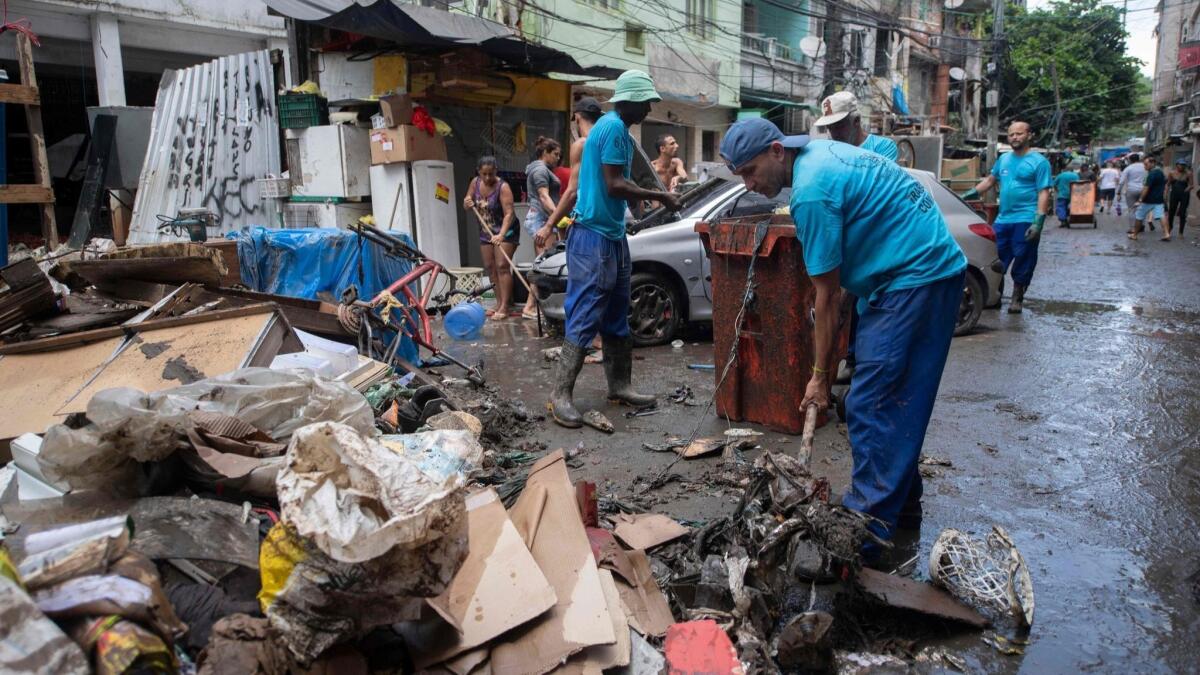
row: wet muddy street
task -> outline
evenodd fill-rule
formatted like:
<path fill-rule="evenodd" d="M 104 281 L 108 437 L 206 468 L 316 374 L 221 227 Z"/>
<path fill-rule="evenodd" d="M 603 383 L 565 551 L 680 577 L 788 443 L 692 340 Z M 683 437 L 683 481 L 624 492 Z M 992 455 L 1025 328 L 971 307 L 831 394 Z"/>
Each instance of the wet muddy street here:
<path fill-rule="evenodd" d="M 1099 230 L 1047 228 L 1040 249 L 1041 258 L 1022 316 L 986 309 L 976 333 L 955 339 L 925 445 L 925 454 L 952 461 L 925 480 L 925 517 L 916 576 L 924 578 L 929 547 L 943 528 L 951 527 L 984 536 L 995 523 L 1009 530 L 1029 564 L 1038 601 L 1030 644 L 1023 655 L 1003 656 L 970 631 L 939 638 L 935 643 L 964 658 L 974 672 L 1196 672 L 1200 658 L 1200 600 L 1193 590 L 1200 564 L 1200 397 L 1200 249 L 1195 231 L 1166 244 L 1150 231 L 1137 243 L 1124 237 L 1125 223 L 1102 214 Z M 659 396 L 661 413 L 628 419 L 623 409 L 605 404 L 602 366 L 586 365 L 575 397 L 580 409 L 599 408 L 617 428 L 611 436 L 589 429 L 568 432 L 546 421 L 534 437 L 552 448 L 576 449 L 583 465 L 573 477 L 596 482 L 601 495 L 634 502 L 692 524 L 730 512 L 741 491 L 722 482 L 721 454 L 676 463 L 669 471 L 679 476 L 654 492 L 645 484 L 665 469 L 675 455 L 643 449 L 671 437 L 718 436 L 729 426 L 751 427 L 702 414 L 714 388 L 713 371 L 689 370 L 688 364 L 713 362 L 712 343 L 703 330 L 695 330 L 682 350 L 665 347 L 637 351 L 634 382 Z M 485 342 L 455 345 L 458 356 L 484 361 L 489 382 L 538 413 L 547 399 L 554 368 L 540 353 L 559 341 L 537 337 L 533 321 L 489 323 Z M 851 461 L 843 424 L 830 424 L 817 432 L 814 472 L 826 475 L 838 493 L 846 486 Z M 794 453 L 800 437 L 767 433 L 758 440 L 765 446 Z M 682 385 L 692 388 L 694 406 L 671 402 L 666 398 Z"/>

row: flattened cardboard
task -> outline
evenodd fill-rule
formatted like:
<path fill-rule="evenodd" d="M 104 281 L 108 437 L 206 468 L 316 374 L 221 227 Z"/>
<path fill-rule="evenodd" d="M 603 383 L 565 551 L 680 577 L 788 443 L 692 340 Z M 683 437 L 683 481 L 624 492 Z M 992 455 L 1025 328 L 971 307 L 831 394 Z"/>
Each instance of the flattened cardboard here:
<path fill-rule="evenodd" d="M 539 619 L 510 633 L 491 651 L 490 668 L 497 675 L 539 675 L 557 667 L 569 657 L 590 646 L 617 642 L 599 574 L 589 546 L 565 463 L 563 451 L 559 450 L 545 456 L 531 468 L 525 489 L 509 513 L 514 524 L 525 540 L 532 542 L 531 550 L 534 558 L 553 587 L 558 599 L 554 607 Z M 544 492 L 544 502 L 537 496 Z"/>
<path fill-rule="evenodd" d="M 638 577 L 638 585 L 632 586 L 617 579 L 617 587 L 629 625 L 643 635 L 658 637 L 664 636 L 669 628 L 675 621 L 666 599 L 653 576 L 645 551 L 629 551 L 628 556 Z"/>
<path fill-rule="evenodd" d="M 64 402 L 88 382 L 121 345 L 125 338 L 120 335 L 108 339 L 63 350 L 43 353 L 11 354 L 0 356 L 0 410 L 5 411 L 0 417 L 0 439 L 15 437 L 27 432 L 42 433 L 51 425 L 63 421 L 55 412 Z"/>
<path fill-rule="evenodd" d="M 555 672 L 566 675 L 575 673 L 580 674 L 602 673 L 606 669 L 630 665 L 631 641 L 627 620 L 621 607 L 621 603 L 612 572 L 601 568 L 600 576 L 614 631 L 618 639 L 613 645 L 601 645 L 590 647 L 574 657 Z"/>
<path fill-rule="evenodd" d="M 494 490 L 488 489 L 472 495 L 466 499 L 469 539 L 468 555 L 448 588 L 440 595 L 426 602 L 439 616 L 418 625 L 407 625 L 404 631 L 416 668 L 451 660 L 542 614 L 556 604 L 555 592 L 523 542 Z M 485 649 L 476 665 L 486 659 L 488 654 Z M 449 670 L 456 671 L 460 666 L 444 664 Z"/>
<path fill-rule="evenodd" d="M 629 547 L 636 550 L 647 550 L 687 534 L 690 530 L 664 515 L 650 513 L 648 514 L 619 514 L 616 518 L 616 524 L 613 534 Z"/>

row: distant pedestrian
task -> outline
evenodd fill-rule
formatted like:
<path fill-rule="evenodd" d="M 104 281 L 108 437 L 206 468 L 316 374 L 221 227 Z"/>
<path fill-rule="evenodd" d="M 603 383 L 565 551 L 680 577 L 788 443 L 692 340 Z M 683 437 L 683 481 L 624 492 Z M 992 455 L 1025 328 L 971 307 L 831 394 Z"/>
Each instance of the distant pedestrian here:
<path fill-rule="evenodd" d="M 1126 157 L 1128 164 L 1122 171 L 1117 191 L 1117 198 L 1123 200 L 1128 216 L 1131 220 L 1129 233 L 1133 233 L 1138 227 L 1135 205 L 1139 198 L 1143 188 L 1147 172 L 1142 162 L 1141 156 L 1136 153 L 1132 153 Z"/>
<path fill-rule="evenodd" d="M 550 214 L 554 212 L 562 189 L 561 180 L 552 172 L 561 160 L 561 145 L 555 140 L 540 136 L 535 143 L 535 159 L 526 166 L 526 190 L 529 207 L 523 225 L 526 232 L 534 241 L 535 255 L 540 255 L 549 244 L 545 243 L 538 245 L 536 234 L 547 221 Z M 537 319 L 536 298 L 531 292 L 522 311 L 522 317 L 528 319 Z"/>
<path fill-rule="evenodd" d="M 1080 180 L 1086 182 L 1094 182 L 1096 178 L 1094 167 L 1091 164 L 1085 163 L 1079 172 Z"/>
<path fill-rule="evenodd" d="M 1183 236 L 1186 223 L 1191 191 L 1195 188 L 1194 174 L 1186 160 L 1178 159 L 1168 178 L 1169 185 L 1168 196 L 1168 211 L 1167 222 L 1168 232 L 1178 215 L 1178 229 L 1179 237 Z"/>
<path fill-rule="evenodd" d="M 515 227 L 514 200 L 510 186 L 499 177 L 497 159 L 491 155 L 479 158 L 477 165 L 477 176 L 470 181 L 463 203 L 464 210 L 480 217 L 482 222 L 479 241 L 484 266 L 493 287 L 496 299 L 494 307 L 485 313 L 495 321 L 507 318 L 511 300 L 513 279 L 508 259 L 498 250 L 501 246 L 510 258 L 515 253 L 519 238 L 519 228 Z"/>
<path fill-rule="evenodd" d="M 1072 163 L 1055 178 L 1056 196 L 1056 215 L 1059 221 L 1059 228 L 1069 227 L 1070 208 L 1072 184 L 1081 180 L 1080 176 L 1075 170 L 1078 164 Z"/>
<path fill-rule="evenodd" d="M 868 133 L 862 122 L 857 99 L 853 92 L 841 91 L 826 97 L 822 102 L 822 116 L 814 122 L 814 127 L 825 129 L 833 140 L 861 147 L 893 161 L 897 161 L 899 153 L 897 144 L 888 138 Z"/>
<path fill-rule="evenodd" d="M 682 160 L 678 157 L 679 145 L 673 135 L 663 134 L 656 139 L 656 148 L 659 154 L 651 163 L 663 186 L 669 191 L 675 191 L 679 183 L 687 181 L 688 175 Z"/>
<path fill-rule="evenodd" d="M 1008 126 L 1007 139 L 1013 151 L 998 157 L 989 175 L 963 197 L 969 198 L 992 189 L 999 182 L 999 212 L 993 226 L 995 232 L 999 257 L 1006 271 L 1011 273 L 1014 285 L 1008 313 L 1022 313 L 1025 294 L 1037 263 L 1038 246 L 1046 215 L 1050 208 L 1052 188 L 1051 169 L 1048 160 L 1038 152 L 1031 150 L 1032 133 L 1029 123 L 1017 120 Z"/>
<path fill-rule="evenodd" d="M 576 204 L 579 186 L 579 173 L 587 137 L 594 125 L 600 118 L 603 112 L 599 103 L 593 97 L 584 97 L 577 100 L 572 109 L 572 120 L 576 126 L 576 138 L 569 147 L 570 178 L 564 185 L 564 189 L 556 207 L 542 228 L 535 236 L 535 243 L 544 246 L 550 242 L 562 219 L 572 214 Z"/>
<path fill-rule="evenodd" d="M 1119 183 L 1121 174 L 1119 170 L 1115 168 L 1114 163 L 1110 161 L 1100 170 L 1098 183 L 1100 202 L 1100 212 L 1104 212 L 1106 208 L 1111 209 L 1114 198 L 1116 194 L 1116 189 Z"/>
<path fill-rule="evenodd" d="M 1166 220 L 1164 204 L 1166 200 L 1167 186 L 1166 178 L 1162 170 L 1158 167 L 1156 158 L 1147 155 L 1143 163 L 1147 173 L 1144 181 L 1143 188 L 1135 205 L 1135 222 L 1134 231 L 1129 234 L 1130 239 L 1136 240 L 1143 228 L 1143 223 L 1149 219 L 1151 230 L 1155 219 L 1161 221 L 1164 233 L 1160 241 L 1171 241 L 1171 224 Z"/>

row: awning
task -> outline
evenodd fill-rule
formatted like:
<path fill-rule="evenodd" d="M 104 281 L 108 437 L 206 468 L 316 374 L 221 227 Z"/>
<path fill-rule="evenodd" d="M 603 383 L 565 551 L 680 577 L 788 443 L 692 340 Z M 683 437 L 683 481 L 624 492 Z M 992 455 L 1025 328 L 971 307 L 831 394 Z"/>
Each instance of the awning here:
<path fill-rule="evenodd" d="M 561 51 L 524 40 L 508 27 L 486 19 L 430 7 L 400 3 L 395 0 L 263 0 L 273 12 L 282 16 L 340 31 L 362 35 L 393 43 L 403 48 L 446 49 L 469 46 L 474 47 L 518 70 L 534 73 L 555 72 L 614 80 L 623 71 L 603 66 L 583 67 L 571 56 Z"/>

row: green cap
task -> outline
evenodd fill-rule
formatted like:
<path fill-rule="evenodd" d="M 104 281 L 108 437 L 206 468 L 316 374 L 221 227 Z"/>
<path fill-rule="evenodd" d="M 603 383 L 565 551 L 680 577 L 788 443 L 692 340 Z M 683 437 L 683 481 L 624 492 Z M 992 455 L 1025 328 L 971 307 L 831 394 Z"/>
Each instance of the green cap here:
<path fill-rule="evenodd" d="M 610 102 L 628 101 L 633 102 L 653 102 L 662 101 L 661 97 L 655 89 L 652 79 L 645 72 L 637 70 L 628 70 L 621 74 L 616 81 L 615 92 Z"/>

